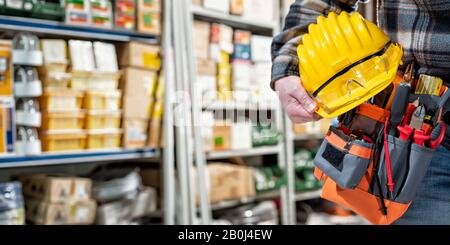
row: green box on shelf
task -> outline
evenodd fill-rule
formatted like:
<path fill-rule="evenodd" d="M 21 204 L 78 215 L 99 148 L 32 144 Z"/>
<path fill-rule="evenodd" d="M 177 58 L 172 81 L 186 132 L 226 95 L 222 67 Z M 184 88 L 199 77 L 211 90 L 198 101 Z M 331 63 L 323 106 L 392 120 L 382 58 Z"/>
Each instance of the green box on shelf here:
<path fill-rule="evenodd" d="M 259 125 L 253 127 L 252 134 L 252 138 L 253 146 L 255 147 L 260 146 L 264 146 L 277 145 L 279 141 L 280 133 L 279 131 L 274 131 L 271 127 L 270 125 L 264 126 L 261 125 L 261 124 L 257 124 Z"/>
<path fill-rule="evenodd" d="M 61 0 L 58 2 L 60 3 L 51 2 L 43 0 L 33 1 L 33 6 L 31 11 L 30 16 L 34 18 L 44 19 L 55 20 L 63 20 L 65 15 L 65 1 Z M 26 0 L 30 2 L 32 1 L 30 0 Z"/>
<path fill-rule="evenodd" d="M 18 16 L 28 16 L 30 13 L 32 9 L 33 5 L 30 0 L 13 0 L 11 1 L 0 1 L 0 14 Z"/>

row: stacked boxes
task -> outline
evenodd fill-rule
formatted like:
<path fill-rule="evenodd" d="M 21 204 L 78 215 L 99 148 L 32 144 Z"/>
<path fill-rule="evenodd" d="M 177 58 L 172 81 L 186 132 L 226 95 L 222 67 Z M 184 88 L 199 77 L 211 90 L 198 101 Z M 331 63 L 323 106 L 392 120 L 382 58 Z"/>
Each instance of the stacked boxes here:
<path fill-rule="evenodd" d="M 120 64 L 123 69 L 124 74 L 120 82 L 120 86 L 123 92 L 122 109 L 123 107 L 123 125 L 124 131 L 123 146 L 129 148 L 140 148 L 145 147 L 148 142 L 147 133 L 149 120 L 152 115 L 153 107 L 157 106 L 161 109 L 153 110 L 162 114 L 162 102 L 160 98 L 155 102 L 155 93 L 162 98 L 162 92 L 156 93 L 157 87 L 158 73 L 161 63 L 159 54 L 161 49 L 156 46 L 135 42 L 131 42 L 121 47 L 120 54 Z"/>
<path fill-rule="evenodd" d="M 20 178 L 23 187 L 23 191 L 26 201 L 26 216 L 29 221 L 36 224 L 50 224 L 54 225 L 69 224 L 91 224 L 94 222 L 96 207 L 96 203 L 91 198 L 91 192 L 92 184 L 91 180 L 83 178 L 59 177 L 52 177 L 44 175 L 33 175 L 29 176 L 24 176 Z"/>
<path fill-rule="evenodd" d="M 122 29 L 131 30 L 135 29 L 136 23 L 135 17 L 136 5 L 135 0 L 116 0 L 115 2 L 114 13 L 114 19 L 115 23 L 114 24 L 116 28 Z"/>
<path fill-rule="evenodd" d="M 25 222 L 25 218 L 24 203 L 22 195 L 21 186 L 20 182 L 12 182 L 8 183 L 0 183 L 0 225 L 23 225 Z"/>
<path fill-rule="evenodd" d="M 138 0 L 137 17 L 138 15 L 138 28 L 137 28 L 139 32 L 144 33 L 159 35 L 161 32 L 161 4 L 160 0 Z"/>

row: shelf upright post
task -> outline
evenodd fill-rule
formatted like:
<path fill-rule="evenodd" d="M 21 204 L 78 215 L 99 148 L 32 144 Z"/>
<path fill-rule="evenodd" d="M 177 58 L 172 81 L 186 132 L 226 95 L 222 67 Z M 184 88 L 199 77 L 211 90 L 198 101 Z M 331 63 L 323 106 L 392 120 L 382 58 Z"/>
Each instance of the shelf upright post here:
<path fill-rule="evenodd" d="M 185 25 L 184 32 L 185 39 L 183 43 L 185 44 L 187 69 L 187 76 L 189 83 L 190 94 L 192 99 L 191 101 L 192 119 L 193 141 L 195 146 L 194 149 L 197 178 L 196 184 L 200 199 L 200 205 L 201 223 L 205 225 L 209 224 L 211 220 L 211 210 L 208 193 L 207 185 L 207 181 L 206 155 L 204 150 L 201 132 L 202 122 L 201 118 L 202 104 L 198 99 L 202 97 L 201 93 L 198 89 L 196 77 L 197 71 L 194 49 L 192 28 L 193 24 L 193 16 L 191 10 L 191 1 L 182 1 L 180 6 L 183 10 L 183 21 Z"/>
<path fill-rule="evenodd" d="M 184 85 L 183 56 L 183 50 L 181 40 L 183 35 L 181 14 L 179 3 L 175 5 L 175 0 L 173 0 L 173 24 L 174 50 L 176 82 L 176 94 L 177 98 L 176 107 L 177 111 L 174 111 L 176 127 L 176 154 L 177 170 L 179 182 L 178 186 L 180 195 L 179 206 L 179 223 L 183 225 L 188 225 L 193 223 L 191 215 L 190 190 L 189 188 L 190 184 L 190 172 L 188 160 L 192 158 L 188 158 L 188 140 L 187 132 L 188 122 L 187 118 L 188 104 L 189 102 L 185 96 L 187 91 L 185 90 Z"/>
<path fill-rule="evenodd" d="M 174 137 L 173 108 L 174 78 L 173 55 L 172 40 L 172 32 L 173 28 L 171 19 L 173 6 L 172 0 L 164 0 L 163 3 L 164 24 L 163 29 L 162 45 L 163 55 L 163 69 L 165 82 L 164 84 L 165 88 L 164 105 L 163 131 L 165 143 L 163 151 L 163 174 L 164 202 L 164 217 L 163 215 L 164 224 L 169 225 L 175 225 L 175 191 L 174 170 L 175 166 L 174 161 Z"/>

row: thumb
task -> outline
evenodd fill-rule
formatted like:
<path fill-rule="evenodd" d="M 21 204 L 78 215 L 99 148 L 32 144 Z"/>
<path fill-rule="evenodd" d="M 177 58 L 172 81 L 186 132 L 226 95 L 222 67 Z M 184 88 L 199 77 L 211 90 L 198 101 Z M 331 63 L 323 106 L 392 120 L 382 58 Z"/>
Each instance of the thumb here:
<path fill-rule="evenodd" d="M 300 84 L 296 89 L 291 92 L 291 96 L 295 98 L 303 107 L 305 110 L 311 113 L 315 111 L 316 110 L 318 106 L 316 102 L 312 99 L 302 85 Z"/>

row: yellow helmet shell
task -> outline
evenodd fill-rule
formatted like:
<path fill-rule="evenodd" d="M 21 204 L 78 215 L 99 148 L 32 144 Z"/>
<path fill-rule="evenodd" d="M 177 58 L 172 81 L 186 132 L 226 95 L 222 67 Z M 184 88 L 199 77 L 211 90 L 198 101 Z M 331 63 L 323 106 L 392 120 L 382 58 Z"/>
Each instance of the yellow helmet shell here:
<path fill-rule="evenodd" d="M 331 12 L 327 17 L 319 16 L 316 24 L 309 25 L 307 34 L 303 35 L 303 41 L 298 47 L 299 64 L 301 80 L 304 87 L 319 105 L 317 113 L 324 118 L 332 118 L 349 111 L 380 92 L 388 86 L 394 79 L 403 54 L 401 47 L 391 42 L 387 35 L 374 24 L 366 20 L 358 13 L 349 14 L 345 12 L 338 14 Z"/>

